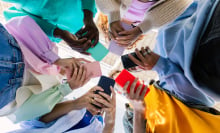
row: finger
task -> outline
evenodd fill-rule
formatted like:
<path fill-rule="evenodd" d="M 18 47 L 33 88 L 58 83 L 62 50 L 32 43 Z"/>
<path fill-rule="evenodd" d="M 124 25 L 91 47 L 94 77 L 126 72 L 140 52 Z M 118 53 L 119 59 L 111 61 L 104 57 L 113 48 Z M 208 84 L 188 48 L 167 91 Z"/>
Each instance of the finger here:
<path fill-rule="evenodd" d="M 72 72 L 69 68 L 64 68 L 65 72 L 66 72 L 67 80 L 70 80 L 73 74 L 74 69 Z"/>
<path fill-rule="evenodd" d="M 113 37 L 115 40 L 117 36 L 118 38 L 118 35 L 116 31 L 115 30 L 111 30 L 113 31 L 111 32 L 113 36 Z"/>
<path fill-rule="evenodd" d="M 84 69 L 83 65 L 80 66 L 77 76 L 76 81 L 77 82 L 79 82 L 82 76 Z"/>
<path fill-rule="evenodd" d="M 145 61 L 145 59 L 138 49 L 135 49 L 135 52 L 138 58 L 144 63 Z"/>
<path fill-rule="evenodd" d="M 127 90 L 130 83 L 130 81 L 127 81 L 124 86 L 123 89 L 124 92 L 127 93 Z"/>
<path fill-rule="evenodd" d="M 95 115 L 96 114 L 101 111 L 101 110 L 97 108 L 91 104 L 88 104 L 87 106 L 87 110 L 91 111 L 92 114 L 92 111 Z"/>
<path fill-rule="evenodd" d="M 126 47 L 132 44 L 132 40 L 126 40 L 122 41 L 116 41 L 116 43 L 120 46 L 126 46 Z"/>
<path fill-rule="evenodd" d="M 75 80 L 77 78 L 78 72 L 78 68 L 76 68 L 76 70 L 75 68 L 72 76 L 70 77 Z"/>
<path fill-rule="evenodd" d="M 91 44 L 91 40 L 87 40 L 83 45 L 83 51 L 86 51 L 90 48 L 92 43 Z"/>
<path fill-rule="evenodd" d="M 116 104 L 116 94 L 113 87 L 111 85 L 110 87 L 112 94 L 112 102 L 115 107 Z"/>
<path fill-rule="evenodd" d="M 143 66 L 143 63 L 141 62 L 133 56 L 130 54 L 128 54 L 129 59 L 133 62 L 139 66 Z"/>
<path fill-rule="evenodd" d="M 85 79 L 83 82 L 83 84 L 85 84 L 91 79 L 93 75 L 90 74 L 87 78 L 87 75 Z"/>
<path fill-rule="evenodd" d="M 85 66 L 83 66 L 82 77 L 81 75 L 80 81 L 83 85 L 85 80 L 86 79 L 86 75 L 87 71 L 85 68 Z"/>
<path fill-rule="evenodd" d="M 122 35 L 124 36 L 120 36 L 116 37 L 116 40 L 119 41 L 124 41 L 129 40 L 129 41 L 133 40 L 133 35 Z"/>
<path fill-rule="evenodd" d="M 91 89 L 89 90 L 92 92 L 94 92 L 98 90 L 103 91 L 104 91 L 104 89 L 98 86 L 95 86 Z"/>
<path fill-rule="evenodd" d="M 104 106 L 102 104 L 93 99 L 90 99 L 90 104 L 93 104 L 98 106 L 100 107 Z"/>
<path fill-rule="evenodd" d="M 137 85 L 138 78 L 135 78 L 135 79 L 131 85 L 130 90 L 130 94 L 129 95 L 132 100 L 134 98 L 136 83 Z"/>
<path fill-rule="evenodd" d="M 92 62 L 83 58 L 77 58 L 77 61 L 82 62 L 90 63 Z"/>
<path fill-rule="evenodd" d="M 90 53 L 83 51 L 85 52 L 80 52 L 81 54 L 88 55 L 92 55 Z"/>
<path fill-rule="evenodd" d="M 130 30 L 125 30 L 118 33 L 118 34 L 122 36 L 126 35 L 130 35 L 131 34 Z"/>
<path fill-rule="evenodd" d="M 94 100 L 100 103 L 103 103 L 101 104 L 108 108 L 111 108 L 112 106 L 112 104 L 111 104 L 106 100 L 102 98 L 103 99 L 98 98 L 94 98 Z"/>
<path fill-rule="evenodd" d="M 94 41 L 91 47 L 92 47 L 96 46 L 99 40 L 99 35 L 98 33 L 95 37 Z"/>
<path fill-rule="evenodd" d="M 144 99 L 146 93 L 149 88 L 147 87 L 149 86 L 145 86 L 143 91 L 142 92 L 140 96 L 140 100 L 143 99 Z"/>
<path fill-rule="evenodd" d="M 139 99 L 141 90 L 142 90 L 143 84 L 142 84 L 140 85 L 139 85 L 137 89 L 135 94 L 134 99 Z"/>
<path fill-rule="evenodd" d="M 108 95 L 102 92 L 99 92 L 99 94 L 105 98 L 105 100 L 106 98 L 109 103 L 111 101 L 111 97 Z"/>
<path fill-rule="evenodd" d="M 76 34 L 78 36 L 83 37 L 87 34 L 88 30 L 85 26 L 85 29 L 84 27 L 80 29 Z"/>
<path fill-rule="evenodd" d="M 85 38 L 82 38 L 74 42 L 80 46 L 80 44 L 86 43 L 85 42 L 89 39 Z"/>

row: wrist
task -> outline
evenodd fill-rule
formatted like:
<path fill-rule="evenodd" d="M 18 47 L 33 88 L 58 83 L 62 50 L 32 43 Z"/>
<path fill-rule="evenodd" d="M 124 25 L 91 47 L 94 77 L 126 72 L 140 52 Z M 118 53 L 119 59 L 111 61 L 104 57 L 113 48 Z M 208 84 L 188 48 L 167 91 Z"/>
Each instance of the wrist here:
<path fill-rule="evenodd" d="M 135 27 L 136 32 L 139 36 L 140 35 L 143 33 L 141 29 L 139 29 L 141 28 L 137 26 L 138 27 Z"/>
<path fill-rule="evenodd" d="M 84 24 L 93 23 L 93 13 L 89 10 L 85 9 L 83 10 L 84 14 L 84 20 L 83 18 Z"/>

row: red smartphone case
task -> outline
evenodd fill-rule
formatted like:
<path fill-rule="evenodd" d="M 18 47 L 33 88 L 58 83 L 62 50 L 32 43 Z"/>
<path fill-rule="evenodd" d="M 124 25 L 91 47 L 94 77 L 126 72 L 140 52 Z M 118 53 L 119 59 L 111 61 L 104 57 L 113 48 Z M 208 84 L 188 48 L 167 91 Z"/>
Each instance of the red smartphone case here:
<path fill-rule="evenodd" d="M 116 77 L 115 82 L 122 87 L 124 87 L 124 86 L 128 80 L 129 82 L 130 80 L 130 83 L 127 89 L 127 93 L 130 93 L 130 89 L 131 85 L 135 79 L 135 78 L 132 74 L 127 71 L 128 70 L 123 69 L 121 73 Z M 135 87 L 135 93 L 138 87 L 141 83 L 142 82 L 138 81 Z M 148 89 L 145 94 L 145 97 L 150 90 L 149 89 L 149 88 Z M 146 85 L 143 85 L 141 92 L 141 94 L 143 90 L 145 86 Z"/>

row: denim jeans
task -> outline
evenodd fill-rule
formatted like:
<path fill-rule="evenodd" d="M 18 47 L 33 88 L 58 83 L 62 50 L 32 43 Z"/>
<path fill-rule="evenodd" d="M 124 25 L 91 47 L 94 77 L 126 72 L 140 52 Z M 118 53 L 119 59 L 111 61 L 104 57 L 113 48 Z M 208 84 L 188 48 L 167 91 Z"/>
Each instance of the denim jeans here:
<path fill-rule="evenodd" d="M 215 10 L 202 38 L 201 37 L 201 41 L 199 44 L 199 48 L 197 49 L 197 53 L 195 54 L 195 58 L 193 59 L 191 67 L 192 72 L 195 79 L 199 85 L 208 87 L 210 91 L 211 91 L 219 95 L 220 95 L 220 46 L 220 4 L 219 2 Z"/>
<path fill-rule="evenodd" d="M 0 109 L 15 99 L 16 91 L 21 85 L 22 84 L 24 69 L 24 63 L 21 50 L 20 49 L 16 41 L 7 31 L 2 25 L 1 23 L 0 25 Z"/>

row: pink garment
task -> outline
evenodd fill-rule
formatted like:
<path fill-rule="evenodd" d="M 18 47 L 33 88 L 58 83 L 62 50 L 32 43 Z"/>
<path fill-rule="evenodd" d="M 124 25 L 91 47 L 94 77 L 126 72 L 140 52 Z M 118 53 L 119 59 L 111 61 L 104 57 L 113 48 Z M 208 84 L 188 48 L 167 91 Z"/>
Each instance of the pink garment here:
<path fill-rule="evenodd" d="M 155 3 L 157 2 L 146 2 L 146 3 L 138 1 L 139 0 L 132 0 L 132 2 L 129 8 L 128 9 L 128 10 L 123 17 L 125 19 L 131 22 L 135 23 L 139 23 L 143 21 L 144 19 L 144 15 L 147 10 Z"/>
<path fill-rule="evenodd" d="M 54 75 L 58 74 L 60 69 L 59 67 L 55 65 L 50 65 L 55 62 L 59 57 L 57 54 L 57 48 L 49 39 L 46 35 L 36 23 L 33 19 L 28 16 L 23 16 L 21 17 L 16 17 L 10 20 L 5 26 L 9 33 L 13 35 L 18 42 L 23 54 L 26 65 L 27 64 L 28 68 L 30 68 L 36 72 L 39 73 L 43 74 Z"/>

